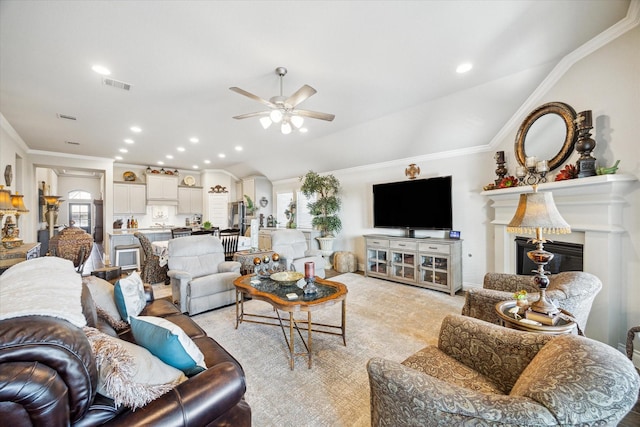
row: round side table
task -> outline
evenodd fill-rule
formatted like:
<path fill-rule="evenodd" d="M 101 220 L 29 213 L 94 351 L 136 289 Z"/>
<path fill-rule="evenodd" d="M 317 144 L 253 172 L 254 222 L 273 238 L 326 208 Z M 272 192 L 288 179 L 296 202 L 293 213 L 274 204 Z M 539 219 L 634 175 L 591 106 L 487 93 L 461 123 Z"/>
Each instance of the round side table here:
<path fill-rule="evenodd" d="M 513 308 L 516 304 L 515 300 L 510 300 L 497 303 L 495 307 L 496 311 L 502 322 L 503 326 L 524 331 L 556 335 L 573 333 L 577 326 L 575 322 L 566 320 L 561 318 L 556 325 L 534 325 L 522 322 L 514 318 L 513 314 L 509 313 L 509 309 Z M 559 311 L 568 316 L 573 317 L 572 314 L 562 309 Z"/>

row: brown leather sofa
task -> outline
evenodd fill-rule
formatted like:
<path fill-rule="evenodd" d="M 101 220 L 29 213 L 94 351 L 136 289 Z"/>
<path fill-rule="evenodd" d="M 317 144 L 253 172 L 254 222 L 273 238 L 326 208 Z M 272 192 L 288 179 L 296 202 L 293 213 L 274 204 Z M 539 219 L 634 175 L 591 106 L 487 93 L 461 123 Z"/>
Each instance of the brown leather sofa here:
<path fill-rule="evenodd" d="M 121 426 L 251 426 L 251 410 L 244 398 L 246 387 L 244 372 L 239 363 L 191 319 L 166 300 L 154 300 L 152 289 L 146 286 L 148 302 L 141 315 L 162 317 L 181 327 L 203 353 L 208 369 L 194 376 L 143 407 L 132 411 L 123 406 L 116 408 L 112 400 L 97 393 L 98 372 L 89 342 L 81 329 L 62 319 L 45 316 L 24 316 L 0 321 L 0 424 L 15 426 Z M 83 285 L 82 302 L 87 324 L 113 336 L 118 336 L 114 329 L 98 317 L 90 291 Z M 134 341 L 130 330 L 120 333 L 121 340 Z"/>

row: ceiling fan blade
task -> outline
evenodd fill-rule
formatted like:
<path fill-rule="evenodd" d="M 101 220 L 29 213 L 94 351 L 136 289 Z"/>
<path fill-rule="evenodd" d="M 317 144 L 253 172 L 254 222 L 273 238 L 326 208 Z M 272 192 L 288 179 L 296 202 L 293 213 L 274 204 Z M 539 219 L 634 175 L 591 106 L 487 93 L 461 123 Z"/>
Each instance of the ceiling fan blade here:
<path fill-rule="evenodd" d="M 289 105 L 293 108 L 294 107 L 316 93 L 317 91 L 309 85 L 304 85 L 288 98 L 285 101 L 285 105 Z"/>
<path fill-rule="evenodd" d="M 317 112 L 313 111 L 296 109 L 293 113 L 302 116 L 317 119 L 328 121 L 333 121 L 335 117 L 335 115 L 327 113 Z"/>
<path fill-rule="evenodd" d="M 237 87 L 230 87 L 229 89 L 232 91 L 245 96 L 253 100 L 261 103 L 272 108 L 279 108 L 274 104 L 258 96 Z"/>
<path fill-rule="evenodd" d="M 270 114 L 270 111 L 262 111 L 260 112 L 248 113 L 236 116 L 233 116 L 234 119 L 242 119 L 254 117 L 267 116 Z"/>

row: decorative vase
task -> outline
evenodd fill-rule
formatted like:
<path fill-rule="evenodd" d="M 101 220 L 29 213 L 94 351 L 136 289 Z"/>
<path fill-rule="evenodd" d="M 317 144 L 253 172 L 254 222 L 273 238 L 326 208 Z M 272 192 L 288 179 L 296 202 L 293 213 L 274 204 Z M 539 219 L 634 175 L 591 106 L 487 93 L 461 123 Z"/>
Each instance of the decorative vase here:
<path fill-rule="evenodd" d="M 334 237 L 316 237 L 316 239 L 319 243 L 322 255 L 325 260 L 325 269 L 330 269 L 331 267 L 330 257 L 333 253 L 333 243 L 335 239 Z"/>

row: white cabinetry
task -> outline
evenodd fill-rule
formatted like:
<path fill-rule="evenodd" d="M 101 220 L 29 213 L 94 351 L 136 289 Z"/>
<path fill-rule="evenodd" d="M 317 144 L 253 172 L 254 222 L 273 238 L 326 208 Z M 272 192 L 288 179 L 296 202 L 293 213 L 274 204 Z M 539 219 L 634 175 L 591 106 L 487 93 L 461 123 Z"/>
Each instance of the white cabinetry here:
<path fill-rule="evenodd" d="M 146 214 L 145 191 L 145 186 L 140 184 L 114 183 L 114 207 L 113 214 Z"/>
<path fill-rule="evenodd" d="M 445 239 L 429 238 L 409 238 L 378 235 L 365 235 L 366 247 L 366 258 L 365 275 L 447 292 L 453 295 L 462 288 L 462 268 L 461 249 L 462 241 Z"/>
<path fill-rule="evenodd" d="M 178 202 L 178 177 L 175 176 L 155 174 L 146 174 L 147 184 L 147 192 L 146 197 L 147 201 L 152 202 L 149 204 L 171 204 L 176 205 Z"/>
<path fill-rule="evenodd" d="M 178 206 L 177 208 L 178 214 L 203 214 L 203 193 L 201 187 L 178 187 Z"/>

